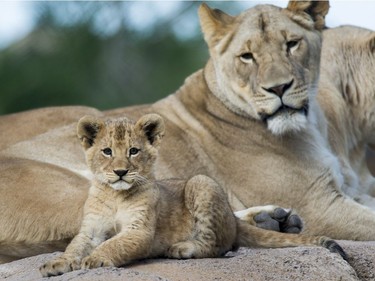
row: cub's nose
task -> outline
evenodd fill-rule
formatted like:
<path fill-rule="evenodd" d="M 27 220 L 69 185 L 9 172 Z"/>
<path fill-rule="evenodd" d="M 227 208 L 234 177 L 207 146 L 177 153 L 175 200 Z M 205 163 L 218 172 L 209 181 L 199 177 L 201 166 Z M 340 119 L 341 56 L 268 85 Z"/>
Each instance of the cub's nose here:
<path fill-rule="evenodd" d="M 123 170 L 119 169 L 121 170 L 113 170 L 113 172 L 121 178 L 121 177 L 125 176 L 128 172 L 128 170 Z"/>

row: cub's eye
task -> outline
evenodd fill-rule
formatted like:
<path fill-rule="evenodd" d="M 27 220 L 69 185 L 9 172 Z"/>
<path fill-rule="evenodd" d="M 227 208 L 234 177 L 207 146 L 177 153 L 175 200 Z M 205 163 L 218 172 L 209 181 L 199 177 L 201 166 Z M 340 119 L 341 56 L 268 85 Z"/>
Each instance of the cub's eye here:
<path fill-rule="evenodd" d="M 298 46 L 300 41 L 298 40 L 292 40 L 287 42 L 286 41 L 287 51 L 290 52 L 291 52 L 295 50 Z"/>
<path fill-rule="evenodd" d="M 106 156 L 112 156 L 112 150 L 110 148 L 106 148 L 102 150 L 102 153 Z"/>
<path fill-rule="evenodd" d="M 244 53 L 240 55 L 240 60 L 245 63 L 249 63 L 253 61 L 254 59 L 253 54 L 249 52 L 245 53 Z"/>
<path fill-rule="evenodd" d="M 130 155 L 134 155 L 139 154 L 137 153 L 141 150 L 135 147 L 133 147 L 129 149 L 129 153 Z"/>

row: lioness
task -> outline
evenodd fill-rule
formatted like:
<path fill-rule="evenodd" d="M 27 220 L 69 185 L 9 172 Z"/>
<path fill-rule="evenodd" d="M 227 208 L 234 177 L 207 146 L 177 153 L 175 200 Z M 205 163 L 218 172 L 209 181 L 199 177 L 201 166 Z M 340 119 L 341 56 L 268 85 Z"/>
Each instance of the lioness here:
<path fill-rule="evenodd" d="M 158 114 L 148 114 L 140 118 L 135 124 L 126 118 L 105 121 L 91 116 L 86 116 L 79 120 L 77 131 L 85 152 L 87 163 L 94 176 L 88 198 L 85 203 L 83 220 L 79 233 L 71 242 L 62 256 L 48 262 L 39 268 L 44 277 L 58 275 L 77 269 L 124 265 L 138 259 L 162 256 L 172 258 L 200 258 L 221 256 L 230 250 L 242 246 L 249 247 L 253 246 L 278 247 L 305 245 L 321 245 L 346 257 L 345 253 L 337 243 L 325 237 L 316 237 L 262 230 L 236 218 L 231 209 L 225 192 L 219 185 L 207 176 L 197 175 L 186 181 L 171 180 L 160 182 L 153 181 L 153 167 L 161 140 L 164 134 L 164 121 Z"/>
<path fill-rule="evenodd" d="M 339 158 L 345 180 L 343 191 L 351 197 L 375 210 L 375 181 L 366 164 L 366 145 L 375 145 L 375 77 L 374 73 L 375 65 L 375 32 L 367 29 L 350 26 L 343 26 L 338 28 L 325 30 L 324 33 L 322 55 L 321 75 L 319 83 L 319 89 L 318 100 L 324 112 L 328 122 L 328 138 L 333 151 Z"/>
<path fill-rule="evenodd" d="M 269 5 L 259 5 L 236 16 L 231 16 L 202 4 L 199 10 L 200 22 L 210 53 L 210 58 L 204 68 L 191 75 L 177 92 L 154 104 L 124 108 L 97 114 L 110 116 L 125 115 L 135 119 L 146 113 L 155 112 L 164 117 L 167 133 L 160 148 L 155 171 L 156 178 L 188 178 L 202 173 L 214 179 L 226 190 L 233 210 L 242 210 L 249 206 L 273 204 L 296 209 L 305 221 L 305 234 L 324 235 L 339 239 L 368 240 L 375 239 L 375 213 L 342 194 L 344 178 L 340 162 L 330 148 L 324 131 L 327 124 L 316 99 L 321 45 L 321 30 L 325 27 L 324 18 L 330 8 L 327 1 L 291 1 L 285 9 Z M 81 148 L 75 144 L 75 124 L 62 126 L 66 120 L 51 124 L 44 120 L 55 113 L 56 109 L 44 109 L 1 117 L 0 128 L 2 132 L 0 160 L 0 254 L 3 261 L 44 252 L 64 249 L 68 241 L 77 234 L 82 217 L 82 207 L 87 197 L 90 177 Z M 72 108 L 65 110 L 67 116 L 79 118 L 84 110 L 80 108 L 78 113 Z M 38 120 L 32 126 L 29 120 Z"/>

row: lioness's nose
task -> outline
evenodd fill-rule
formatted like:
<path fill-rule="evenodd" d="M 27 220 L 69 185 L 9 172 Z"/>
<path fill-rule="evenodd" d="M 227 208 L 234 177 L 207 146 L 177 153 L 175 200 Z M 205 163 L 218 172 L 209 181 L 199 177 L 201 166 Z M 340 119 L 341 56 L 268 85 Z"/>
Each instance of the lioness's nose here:
<path fill-rule="evenodd" d="M 114 173 L 120 177 L 121 177 L 125 176 L 128 172 L 128 170 L 113 170 Z"/>
<path fill-rule="evenodd" d="M 282 84 L 268 88 L 262 88 L 265 90 L 271 93 L 275 94 L 280 97 L 282 97 L 285 92 L 292 86 L 293 82 L 293 80 L 290 81 L 290 82 Z"/>

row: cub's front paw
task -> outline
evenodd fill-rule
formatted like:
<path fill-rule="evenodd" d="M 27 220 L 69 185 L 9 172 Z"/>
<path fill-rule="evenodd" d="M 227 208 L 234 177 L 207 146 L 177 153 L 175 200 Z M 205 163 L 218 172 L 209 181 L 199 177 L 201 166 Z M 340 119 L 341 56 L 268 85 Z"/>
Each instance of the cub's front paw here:
<path fill-rule="evenodd" d="M 39 269 L 43 277 L 49 277 L 54 276 L 61 275 L 67 272 L 80 269 L 80 263 L 78 260 L 62 258 L 58 258 L 53 260 L 49 261 L 40 267 Z"/>
<path fill-rule="evenodd" d="M 87 257 L 82 260 L 81 267 L 84 269 L 89 269 L 101 267 L 112 267 L 114 266 L 113 262 L 109 259 L 104 257 L 94 256 L 92 255 Z"/>

